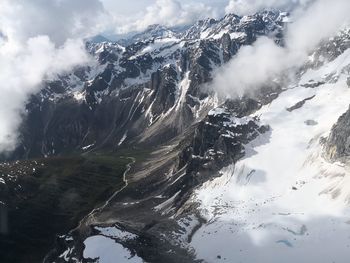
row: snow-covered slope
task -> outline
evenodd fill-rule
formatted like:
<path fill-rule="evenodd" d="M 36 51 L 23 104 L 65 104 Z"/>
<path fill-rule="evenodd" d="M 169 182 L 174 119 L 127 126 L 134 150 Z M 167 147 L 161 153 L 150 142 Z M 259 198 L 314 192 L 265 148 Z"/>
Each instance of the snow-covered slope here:
<path fill-rule="evenodd" d="M 270 131 L 260 136 L 246 146 L 246 156 L 236 163 L 223 169 L 220 177 L 206 183 L 198 190 L 193 198 L 200 203 L 201 213 L 209 222 L 196 232 L 191 243 L 196 252 L 198 258 L 211 262 L 288 262 L 348 262 L 350 247 L 350 210 L 348 206 L 350 199 L 350 171 L 345 164 L 338 162 L 331 163 L 324 158 L 323 144 L 337 120 L 349 108 L 350 89 L 347 84 L 348 73 L 346 69 L 350 64 L 350 50 L 348 49 L 336 59 L 314 70 L 308 70 L 301 78 L 297 85 L 291 85 L 272 102 L 253 114 L 253 116 L 259 116 L 262 123 L 270 126 Z M 309 83 L 320 83 L 310 88 Z"/>

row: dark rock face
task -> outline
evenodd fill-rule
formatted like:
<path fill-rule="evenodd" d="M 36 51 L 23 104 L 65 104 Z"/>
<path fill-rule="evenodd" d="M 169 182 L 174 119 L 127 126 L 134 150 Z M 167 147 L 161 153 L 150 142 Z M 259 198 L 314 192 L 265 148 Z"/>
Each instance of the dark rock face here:
<path fill-rule="evenodd" d="M 332 61 L 335 59 L 350 47 L 350 40 L 349 36 L 350 34 L 349 30 L 345 30 L 336 36 L 330 41 L 326 41 L 322 44 L 320 46 L 314 53 L 312 56 L 313 60 L 305 66 L 310 67 L 317 68 L 321 66 L 326 62 L 328 61 Z"/>
<path fill-rule="evenodd" d="M 309 97 L 301 101 L 296 103 L 296 104 L 286 109 L 287 111 L 291 112 L 300 108 L 303 107 L 303 106 L 307 101 L 312 100 L 315 96 L 316 95 Z"/>
<path fill-rule="evenodd" d="M 333 127 L 329 136 L 325 143 L 326 156 L 330 159 L 334 161 L 339 159 L 347 161 L 350 155 L 350 109 L 340 117 L 337 122 Z"/>
<path fill-rule="evenodd" d="M 185 204 L 196 187 L 217 175 L 219 170 L 244 156 L 244 146 L 259 135 L 268 131 L 269 127 L 260 125 L 257 118 L 249 118 L 248 115 L 260 108 L 262 104 L 255 100 L 246 98 L 241 100 L 232 101 L 212 111 L 199 123 L 193 126 L 187 134 L 171 142 L 160 150 L 155 150 L 146 162 L 137 164 L 129 174 L 129 185 L 105 207 L 95 212 L 83 220 L 80 227 L 68 236 L 64 236 L 57 241 L 56 250 L 52 251 L 46 262 L 73 262 L 75 258 L 82 258 L 83 248 L 82 242 L 88 237 L 94 235 L 94 226 L 107 226 L 104 222 L 108 221 L 108 226 L 114 224 L 140 236 L 137 240 L 121 243 L 126 247 L 149 262 L 196 262 L 193 255 L 174 242 L 172 238 L 172 231 L 179 231 L 176 219 L 183 217 L 194 212 L 193 208 Z M 67 250 L 71 251 L 65 256 L 70 260 L 57 259 L 57 256 Z M 165 251 L 177 251 L 175 255 Z"/>
<path fill-rule="evenodd" d="M 208 116 L 201 121 L 196 128 L 191 143 L 180 153 L 180 167 L 188 165 L 187 171 L 196 174 L 200 171 L 201 177 L 204 173 L 213 175 L 217 171 L 230 164 L 235 162 L 244 156 L 244 145 L 256 138 L 260 134 L 266 132 L 269 128 L 264 126 L 260 126 L 257 119 L 245 117 L 261 107 L 262 104 L 252 99 L 244 99 L 227 102 L 222 108 L 218 108 L 209 112 Z M 204 177 L 200 181 L 205 181 L 209 178 Z M 240 105 L 238 112 L 234 108 Z"/>
<path fill-rule="evenodd" d="M 152 93 L 151 99 L 153 102 L 152 113 L 157 117 L 171 109 L 175 104 L 176 97 L 175 99 L 176 92 L 177 74 L 176 69 L 170 66 L 160 70 L 158 70 L 151 75 L 150 89 L 154 91 L 154 96 Z"/>

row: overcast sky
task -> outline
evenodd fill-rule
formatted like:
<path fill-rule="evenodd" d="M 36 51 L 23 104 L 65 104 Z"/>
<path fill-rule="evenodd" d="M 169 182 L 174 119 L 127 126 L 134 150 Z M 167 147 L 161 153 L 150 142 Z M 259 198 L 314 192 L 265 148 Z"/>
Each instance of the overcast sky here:
<path fill-rule="evenodd" d="M 118 0 L 101 0 L 112 21 L 108 24 L 113 26 L 107 29 L 116 33 L 126 33 L 132 31 L 139 31 L 145 29 L 148 25 L 155 24 L 162 24 L 168 26 L 174 26 L 190 24 L 200 19 L 211 17 L 216 18 L 221 17 L 227 13 L 235 13 L 240 15 L 251 14 L 265 8 L 272 8 L 289 9 L 294 6 L 303 6 L 315 0 L 136 0 L 132 1 Z"/>
<path fill-rule="evenodd" d="M 148 25 L 160 23 L 169 26 L 173 26 L 189 24 L 199 19 L 210 17 L 218 17 L 224 15 L 225 9 L 228 5 L 230 1 L 228 0 L 173 0 L 139 0 L 135 1 L 113 0 L 101 0 L 107 11 L 113 19 L 113 28 L 107 29 L 119 33 L 126 33 L 132 31 L 139 31 L 145 29 Z"/>
<path fill-rule="evenodd" d="M 132 1 L 118 0 L 102 0 L 106 8 L 122 15 L 131 15 L 135 13 L 143 10 L 148 6 L 152 5 L 157 1 L 155 0 L 136 0 Z M 183 4 L 185 4 L 190 2 L 197 3 L 202 3 L 220 8 L 221 8 L 223 12 L 226 5 L 227 5 L 229 1 L 227 0 L 191 0 L 193 1 L 185 0 L 178 0 Z"/>
<path fill-rule="evenodd" d="M 223 16 L 227 13 L 234 13 L 242 15 L 247 14 L 251 14 L 265 8 L 278 8 L 285 9 L 293 5 L 303 5 L 314 0 L 128 0 L 69 0 L 0 0 L 0 15 L 5 18 L 0 17 L 0 26 L 0 30 L 9 30 L 3 28 L 6 22 L 28 34 L 41 33 L 47 34 L 52 28 L 52 32 L 64 33 L 70 28 L 63 28 L 73 26 L 80 34 L 109 32 L 111 34 L 120 34 L 137 31 L 141 31 L 153 24 L 162 24 L 166 26 L 181 26 L 191 24 L 200 19 L 209 18 L 218 18 Z M 63 35 L 59 36 L 56 35 L 51 37 L 64 39 L 67 36 Z M 13 16 L 17 21 L 9 21 L 8 18 Z M 18 17 L 19 12 L 25 19 Z M 72 20 L 80 22 L 71 24 Z M 8 20 L 3 23 L 1 20 Z"/>

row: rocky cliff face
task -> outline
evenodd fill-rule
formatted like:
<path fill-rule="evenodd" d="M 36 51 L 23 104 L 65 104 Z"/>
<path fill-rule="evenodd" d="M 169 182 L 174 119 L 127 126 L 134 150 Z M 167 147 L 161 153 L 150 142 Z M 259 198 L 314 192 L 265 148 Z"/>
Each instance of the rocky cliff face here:
<path fill-rule="evenodd" d="M 341 160 L 347 162 L 350 155 L 350 110 L 349 110 L 341 116 L 333 127 L 330 134 L 328 138 L 325 142 L 326 155 L 329 159 L 333 161 L 337 161 Z"/>

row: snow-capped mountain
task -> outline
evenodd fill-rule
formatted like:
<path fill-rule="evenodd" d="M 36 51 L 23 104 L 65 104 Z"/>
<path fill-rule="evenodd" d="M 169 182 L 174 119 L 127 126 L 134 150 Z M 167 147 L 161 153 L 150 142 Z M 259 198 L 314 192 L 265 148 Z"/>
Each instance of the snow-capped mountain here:
<path fill-rule="evenodd" d="M 242 17 L 229 15 L 218 21 L 214 20 L 200 21 L 184 32 L 176 33 L 159 26 L 150 27 L 146 32 L 135 36 L 132 43 L 125 47 L 115 43 L 91 43 L 86 46 L 97 61 L 66 76 L 62 76 L 60 80 L 48 83 L 41 93 L 34 97 L 28 107 L 29 116 L 22 128 L 28 130 L 22 133 L 22 143 L 16 152 L 18 157 L 57 154 L 66 150 L 81 149 L 89 145 L 94 149 L 106 144 L 117 147 L 124 136 L 123 144 L 133 140 L 152 144 L 153 139 L 165 141 L 183 132 L 186 128 L 206 114 L 211 108 L 219 103 L 216 97 L 201 86 L 211 80 L 213 71 L 231 59 L 237 52 L 241 46 L 252 44 L 258 36 L 267 34 L 277 42 L 281 41 L 283 25 L 283 15 L 270 12 Z M 66 110 L 67 106 L 78 109 L 63 127 L 58 127 L 63 124 L 56 121 L 54 115 L 59 112 L 60 117 Z M 36 119 L 36 126 L 31 130 L 32 117 Z M 43 133 L 39 136 L 33 136 L 33 134 Z M 118 110 L 110 111 L 111 107 Z"/>
<path fill-rule="evenodd" d="M 43 233 L 58 234 L 54 244 L 46 244 L 36 251 L 38 257 L 46 255 L 44 262 L 282 262 L 304 261 L 307 250 L 307 262 L 346 262 L 349 245 L 348 205 L 350 190 L 347 160 L 349 153 L 349 105 L 350 33 L 346 30 L 324 42 L 313 52 L 298 71 L 298 75 L 287 83 L 275 80 L 255 91 L 238 98 L 225 99 L 208 87 L 216 71 L 232 60 L 241 48 L 252 44 L 261 36 L 266 36 L 283 47 L 285 25 L 289 22 L 288 13 L 277 11 L 265 11 L 249 16 L 227 15 L 220 20 L 210 19 L 202 20 L 183 30 L 172 30 L 157 24 L 121 43 L 87 43 L 86 47 L 94 59 L 87 65 L 54 80 L 47 80 L 41 92 L 33 96 L 27 106 L 27 114 L 20 130 L 20 143 L 12 156 L 4 156 L 8 161 L 0 165 L 0 199 L 18 229 L 14 235 L 0 242 L 10 249 L 13 242 L 20 244 L 21 254 L 13 250 L 19 262 L 32 262 L 27 256 L 32 235 L 41 241 L 48 237 Z M 48 227 L 43 212 L 54 222 L 60 221 L 66 227 Z M 20 216 L 29 208 L 32 216 L 24 219 Z M 330 245 L 320 251 L 320 246 L 330 241 Z M 62 165 L 64 172 L 57 170 L 57 164 Z M 118 184 L 112 174 L 118 174 Z"/>

